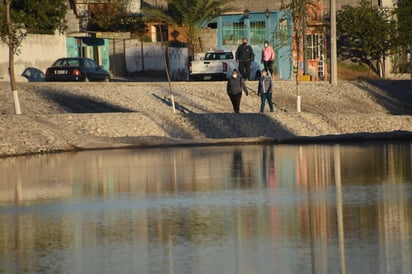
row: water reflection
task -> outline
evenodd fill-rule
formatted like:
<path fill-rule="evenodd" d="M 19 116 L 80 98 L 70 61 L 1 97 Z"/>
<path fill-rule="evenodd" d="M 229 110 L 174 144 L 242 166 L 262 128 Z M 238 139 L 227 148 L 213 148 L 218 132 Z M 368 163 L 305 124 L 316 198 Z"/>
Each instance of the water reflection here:
<path fill-rule="evenodd" d="M 412 273 L 411 257 L 411 144 L 363 144 L 350 146 L 309 145 L 305 146 L 252 146 L 99 151 L 0 159 L 0 273 L 202 273 L 345 273 Z"/>

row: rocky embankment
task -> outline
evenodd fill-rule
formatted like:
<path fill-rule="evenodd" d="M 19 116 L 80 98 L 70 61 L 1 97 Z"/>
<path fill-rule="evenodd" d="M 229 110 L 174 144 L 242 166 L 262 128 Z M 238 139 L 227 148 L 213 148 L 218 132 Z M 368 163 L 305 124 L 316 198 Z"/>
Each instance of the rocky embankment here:
<path fill-rule="evenodd" d="M 0 82 L 0 157 L 81 149 L 93 149 L 119 147 L 132 147 L 248 143 L 268 142 L 273 143 L 356 140 L 384 138 L 412 138 L 412 87 L 409 81 L 365 81 L 341 82 L 335 87 L 326 82 L 301 83 L 299 90 L 301 97 L 301 112 L 296 112 L 296 87 L 294 82 L 275 81 L 274 100 L 276 104 L 276 112 L 259 113 L 260 99 L 256 94 L 257 81 L 246 82 L 251 91 L 249 96 L 242 96 L 241 114 L 234 114 L 229 100 L 225 92 L 226 82 L 172 82 L 170 88 L 167 82 L 117 82 L 107 83 L 18 83 L 18 92 L 22 113 L 15 116 L 12 95 L 9 82 Z M 176 108 L 173 113 L 173 100 Z"/>

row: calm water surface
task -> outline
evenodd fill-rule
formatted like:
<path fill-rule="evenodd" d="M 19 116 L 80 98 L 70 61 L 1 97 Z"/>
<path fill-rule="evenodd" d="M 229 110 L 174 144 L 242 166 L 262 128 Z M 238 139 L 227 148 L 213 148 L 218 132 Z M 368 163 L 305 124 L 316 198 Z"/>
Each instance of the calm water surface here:
<path fill-rule="evenodd" d="M 209 147 L 131 150 L 97 151 L 0 159 L 0 273 L 253 273 L 412 273 L 412 183 L 411 143 L 386 144 L 377 143 L 352 145 L 258 146 Z"/>

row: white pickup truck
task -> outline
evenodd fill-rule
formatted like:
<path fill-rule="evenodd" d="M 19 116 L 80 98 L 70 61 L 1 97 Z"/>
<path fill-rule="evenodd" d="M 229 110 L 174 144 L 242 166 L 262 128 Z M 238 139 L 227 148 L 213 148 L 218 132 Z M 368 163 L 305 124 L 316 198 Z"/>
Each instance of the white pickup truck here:
<path fill-rule="evenodd" d="M 189 65 L 190 79 L 193 80 L 225 80 L 230 78 L 233 69 L 238 68 L 238 65 L 235 59 L 233 51 L 218 50 L 206 52 L 204 57 L 198 61 L 191 61 Z M 256 62 L 252 62 L 251 67 L 251 72 L 250 79 L 255 80 L 259 79 L 261 75 L 261 71 L 260 67 Z"/>

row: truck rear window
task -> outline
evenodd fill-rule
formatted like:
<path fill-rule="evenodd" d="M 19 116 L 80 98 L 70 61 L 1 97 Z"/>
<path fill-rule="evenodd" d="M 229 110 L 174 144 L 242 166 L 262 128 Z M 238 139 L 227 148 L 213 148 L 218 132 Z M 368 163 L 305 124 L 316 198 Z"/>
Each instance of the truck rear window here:
<path fill-rule="evenodd" d="M 205 60 L 222 60 L 233 59 L 233 55 L 232 52 L 219 52 L 217 53 L 206 53 Z"/>

